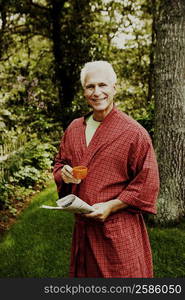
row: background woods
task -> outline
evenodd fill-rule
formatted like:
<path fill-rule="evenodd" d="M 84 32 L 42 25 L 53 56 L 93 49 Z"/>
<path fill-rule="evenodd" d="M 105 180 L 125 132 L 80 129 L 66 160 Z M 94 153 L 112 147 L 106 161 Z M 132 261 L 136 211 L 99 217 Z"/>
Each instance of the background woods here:
<path fill-rule="evenodd" d="M 156 221 L 165 224 L 172 221 L 177 221 L 184 216 L 184 154 L 184 79 L 184 1 L 114 0 L 73 0 L 69 1 L 59 0 L 0 0 L 0 158 L 0 205 L 4 222 L 6 222 L 7 208 L 9 213 L 16 215 L 18 207 L 22 206 L 26 197 L 45 186 L 46 179 L 51 173 L 52 162 L 57 149 L 60 138 L 67 125 L 76 117 L 80 116 L 89 109 L 84 102 L 79 78 L 80 69 L 86 61 L 100 59 L 106 59 L 112 63 L 118 75 L 116 102 L 119 108 L 132 116 L 137 120 L 147 129 L 154 140 L 160 168 L 161 180 L 161 194 L 159 200 L 159 211 Z M 154 106 L 155 108 L 155 124 L 154 121 Z"/>

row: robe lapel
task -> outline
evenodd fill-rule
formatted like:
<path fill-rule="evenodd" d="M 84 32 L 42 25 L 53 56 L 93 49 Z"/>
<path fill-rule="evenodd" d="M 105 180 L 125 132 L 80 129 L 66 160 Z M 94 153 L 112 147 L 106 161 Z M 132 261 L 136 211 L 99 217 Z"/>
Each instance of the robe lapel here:
<path fill-rule="evenodd" d="M 117 109 L 114 107 L 111 111 L 106 117 L 97 129 L 87 148 L 85 133 L 85 129 L 83 126 L 83 136 L 82 140 L 84 151 L 80 164 L 86 166 L 88 166 L 90 163 L 92 159 L 96 154 L 103 146 L 109 142 L 110 138 L 109 134 L 112 129 L 115 125 L 115 121 L 117 114 Z"/>

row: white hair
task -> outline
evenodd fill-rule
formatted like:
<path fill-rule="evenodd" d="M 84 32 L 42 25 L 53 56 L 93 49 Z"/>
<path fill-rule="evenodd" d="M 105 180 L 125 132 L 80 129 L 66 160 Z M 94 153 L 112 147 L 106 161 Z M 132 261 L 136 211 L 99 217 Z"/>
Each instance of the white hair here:
<path fill-rule="evenodd" d="M 92 71 L 90 70 L 99 69 L 104 70 L 110 74 L 110 79 L 113 84 L 115 84 L 117 80 L 117 77 L 115 72 L 112 66 L 109 62 L 100 60 L 102 61 L 97 61 L 87 62 L 82 69 L 80 74 L 80 78 L 82 86 L 84 87 L 85 83 L 85 80 L 88 72 Z"/>

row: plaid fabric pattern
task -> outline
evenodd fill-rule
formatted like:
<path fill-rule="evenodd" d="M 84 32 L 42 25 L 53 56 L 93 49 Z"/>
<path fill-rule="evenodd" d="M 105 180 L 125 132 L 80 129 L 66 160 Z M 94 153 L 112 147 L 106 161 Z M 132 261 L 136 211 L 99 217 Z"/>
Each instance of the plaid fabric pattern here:
<path fill-rule="evenodd" d="M 141 278 L 153 276 L 153 271 L 151 250 L 148 236 L 143 219 L 142 212 L 156 214 L 156 201 L 159 189 L 159 179 L 158 168 L 154 151 L 149 135 L 144 128 L 131 118 L 114 107 L 106 117 L 96 131 L 88 147 L 87 148 L 85 137 L 85 125 L 84 117 L 74 120 L 67 129 L 62 139 L 59 152 L 55 159 L 54 176 L 58 191 L 60 197 L 72 192 L 90 205 L 114 199 L 120 199 L 129 205 L 128 208 L 117 212 L 109 216 L 103 224 L 94 220 L 90 220 L 80 215 L 76 215 L 76 222 L 73 236 L 70 273 L 70 277 L 118 277 L 122 278 L 127 277 L 131 278 L 136 277 Z M 61 174 L 61 169 L 65 163 L 71 166 L 83 165 L 88 167 L 88 175 L 79 185 L 71 184 L 66 184 L 62 181 Z"/>

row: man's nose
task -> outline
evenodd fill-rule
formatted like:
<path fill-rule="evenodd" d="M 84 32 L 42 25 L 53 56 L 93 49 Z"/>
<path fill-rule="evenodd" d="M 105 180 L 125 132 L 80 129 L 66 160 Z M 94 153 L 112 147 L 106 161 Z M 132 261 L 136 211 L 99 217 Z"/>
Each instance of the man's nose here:
<path fill-rule="evenodd" d="M 94 96 L 99 96 L 101 94 L 101 90 L 99 86 L 95 86 L 94 91 Z"/>

